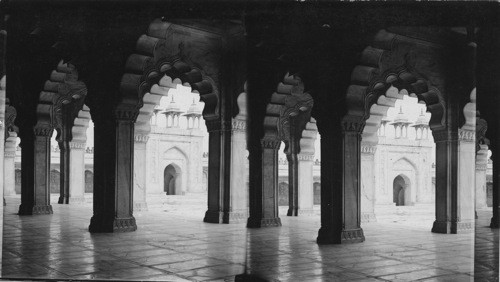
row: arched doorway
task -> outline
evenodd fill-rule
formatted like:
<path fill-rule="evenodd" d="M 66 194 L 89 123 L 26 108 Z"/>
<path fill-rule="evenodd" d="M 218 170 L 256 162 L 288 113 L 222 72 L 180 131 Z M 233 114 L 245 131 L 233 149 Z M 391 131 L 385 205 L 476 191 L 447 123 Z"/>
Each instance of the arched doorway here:
<path fill-rule="evenodd" d="M 178 194 L 176 189 L 180 189 L 179 181 L 180 179 L 179 174 L 180 176 L 180 172 L 178 172 L 174 165 L 170 164 L 165 168 L 164 173 L 164 192 L 168 195 L 174 195 Z"/>
<path fill-rule="evenodd" d="M 409 195 L 410 184 L 408 178 L 401 175 L 397 175 L 399 176 L 396 176 L 393 182 L 393 201 L 396 205 L 397 206 L 404 206 L 408 204 L 406 200 L 406 195 Z"/>

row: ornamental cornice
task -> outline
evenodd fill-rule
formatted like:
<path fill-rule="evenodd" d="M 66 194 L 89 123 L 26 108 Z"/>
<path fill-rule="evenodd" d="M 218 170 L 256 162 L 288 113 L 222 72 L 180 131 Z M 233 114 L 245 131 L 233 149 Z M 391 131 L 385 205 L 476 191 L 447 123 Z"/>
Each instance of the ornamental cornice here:
<path fill-rule="evenodd" d="M 297 157 L 298 161 L 314 161 L 314 155 L 306 154 L 298 154 Z"/>
<path fill-rule="evenodd" d="M 361 145 L 361 153 L 363 154 L 367 154 L 374 155 L 376 151 L 377 147 L 373 145 Z"/>
<path fill-rule="evenodd" d="M 149 137 L 149 135 L 141 134 L 135 134 L 134 137 L 134 142 L 141 143 L 146 143 L 148 141 Z"/>
<path fill-rule="evenodd" d="M 263 139 L 262 138 L 261 143 L 262 148 L 269 149 L 279 149 L 281 142 L 281 140 L 277 139 Z"/>
<path fill-rule="evenodd" d="M 86 147 L 86 142 L 82 142 L 73 141 L 69 142 L 69 148 L 72 149 L 85 149 Z"/>
<path fill-rule="evenodd" d="M 476 142 L 476 132 L 473 130 L 468 130 L 460 129 L 458 133 L 458 139 L 461 141 L 472 142 Z"/>

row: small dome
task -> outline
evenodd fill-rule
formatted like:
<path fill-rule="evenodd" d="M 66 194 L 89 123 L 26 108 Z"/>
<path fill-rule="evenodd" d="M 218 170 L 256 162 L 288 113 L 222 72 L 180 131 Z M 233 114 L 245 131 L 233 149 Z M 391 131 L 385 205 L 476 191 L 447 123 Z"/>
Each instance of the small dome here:
<path fill-rule="evenodd" d="M 172 99 L 170 103 L 168 105 L 165 110 L 167 112 L 182 112 L 180 108 L 177 104 L 174 99 L 174 97 L 172 94 Z"/>
<path fill-rule="evenodd" d="M 427 118 L 424 113 L 423 109 L 422 108 L 421 113 L 417 119 L 415 123 L 417 125 L 427 125 L 428 123 Z"/>
<path fill-rule="evenodd" d="M 202 110 L 201 109 L 198 104 L 198 103 L 195 102 L 195 98 L 193 98 L 193 102 L 190 106 L 187 112 L 187 114 L 192 114 L 201 115 Z"/>
<path fill-rule="evenodd" d="M 406 116 L 403 112 L 402 110 L 402 106 L 400 106 L 400 111 L 396 117 L 395 116 L 394 122 L 396 123 L 400 122 L 404 122 L 404 123 L 408 122 L 408 118 Z"/>

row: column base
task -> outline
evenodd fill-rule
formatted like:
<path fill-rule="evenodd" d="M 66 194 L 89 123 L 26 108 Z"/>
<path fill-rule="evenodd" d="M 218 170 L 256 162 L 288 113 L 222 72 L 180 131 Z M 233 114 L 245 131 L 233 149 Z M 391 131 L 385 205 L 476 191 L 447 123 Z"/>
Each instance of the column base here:
<path fill-rule="evenodd" d="M 129 218 L 113 218 L 113 216 L 94 215 L 91 219 L 91 222 L 89 226 L 89 232 L 94 233 L 102 233 L 125 232 L 131 232 L 137 230 L 137 227 L 135 219 L 133 216 Z"/>
<path fill-rule="evenodd" d="M 313 209 L 311 208 L 309 209 L 299 209 L 298 212 L 298 216 L 313 216 L 315 214 Z"/>
<path fill-rule="evenodd" d="M 247 223 L 247 227 L 250 228 L 272 227 L 278 227 L 282 226 L 280 217 L 272 218 L 255 218 L 249 217 Z"/>
<path fill-rule="evenodd" d="M 133 210 L 136 211 L 148 211 L 148 206 L 146 202 L 137 202 L 133 204 L 135 205 L 134 206 Z"/>
<path fill-rule="evenodd" d="M 469 233 L 473 231 L 475 223 L 472 221 L 464 222 L 458 221 L 438 221 L 436 220 L 433 224 L 433 226 L 431 232 L 435 233 L 448 234 L 454 234 Z"/>
<path fill-rule="evenodd" d="M 85 197 L 81 196 L 82 197 L 70 197 L 69 199 L 69 203 L 71 204 L 82 205 L 86 203 Z"/>
<path fill-rule="evenodd" d="M 229 212 L 229 222 L 227 223 L 240 223 L 245 222 L 248 217 L 248 212 L 244 210 L 242 211 L 233 211 Z"/>
<path fill-rule="evenodd" d="M 287 212 L 287 216 L 298 216 L 298 208 L 289 208 Z"/>
<path fill-rule="evenodd" d="M 376 213 L 370 212 L 362 212 L 361 215 L 361 223 L 377 222 L 377 220 L 375 214 Z"/>
<path fill-rule="evenodd" d="M 360 243 L 365 241 L 364 233 L 362 228 L 353 229 L 349 230 L 342 230 L 339 235 L 337 231 L 336 233 L 333 228 L 329 228 L 321 227 L 318 233 L 317 244 L 323 245 L 330 244 L 339 244 L 356 243 Z"/>
<path fill-rule="evenodd" d="M 207 210 L 204 217 L 203 222 L 210 223 L 220 223 L 224 222 L 223 219 L 223 213 L 224 212 Z"/>
<path fill-rule="evenodd" d="M 500 218 L 496 217 L 498 218 L 492 217 L 491 220 L 490 224 L 490 228 L 499 228 L 500 226 Z"/>
<path fill-rule="evenodd" d="M 33 215 L 54 214 L 53 213 L 52 206 L 50 205 L 35 205 L 33 208 Z"/>
<path fill-rule="evenodd" d="M 19 207 L 18 215 L 33 215 L 33 205 L 21 204 Z"/>

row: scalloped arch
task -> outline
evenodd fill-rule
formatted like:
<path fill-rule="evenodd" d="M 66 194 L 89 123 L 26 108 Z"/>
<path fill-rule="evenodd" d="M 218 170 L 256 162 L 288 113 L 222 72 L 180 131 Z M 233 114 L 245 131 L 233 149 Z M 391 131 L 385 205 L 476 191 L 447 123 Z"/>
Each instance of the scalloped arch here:
<path fill-rule="evenodd" d="M 311 118 L 311 110 L 313 106 L 313 99 L 308 93 L 304 93 L 304 86 L 301 78 L 297 75 L 291 75 L 287 73 L 277 87 L 275 92 L 271 96 L 270 102 L 267 104 L 266 111 L 266 115 L 264 118 L 264 139 L 270 139 L 284 141 L 287 145 L 289 130 L 286 129 L 289 127 L 289 118 L 296 116 L 301 115 L 304 122 L 300 123 L 298 137 L 300 138 L 304 129 Z"/>
<path fill-rule="evenodd" d="M 37 113 L 37 122 L 36 127 L 57 128 L 58 134 L 57 138 L 60 139 L 61 130 L 63 123 L 63 116 L 62 109 L 63 105 L 71 105 L 70 109 L 71 119 L 72 123 L 82 108 L 84 99 L 87 94 L 87 90 L 86 86 L 83 82 L 78 80 L 78 73 L 74 65 L 65 63 L 61 60 L 55 70 L 52 71 L 49 80 L 46 81 L 42 90 L 39 95 L 39 100 L 36 111 Z M 69 138 L 72 138 L 70 134 Z"/>
<path fill-rule="evenodd" d="M 430 128 L 433 130 L 445 128 L 444 119 L 445 105 L 441 93 L 437 88 L 430 85 L 428 81 L 415 74 L 404 65 L 398 67 L 394 67 L 381 73 L 385 66 L 382 66 L 383 57 L 388 56 L 394 49 L 396 44 L 395 41 L 396 35 L 388 32 L 384 30 L 380 30 L 376 35 L 371 46 L 366 47 L 362 53 L 359 65 L 355 67 L 351 75 L 351 85 L 347 88 L 346 99 L 348 110 L 346 117 L 364 123 L 370 116 L 370 110 L 373 104 L 377 103 L 379 99 L 386 91 L 389 87 L 394 86 L 400 90 L 405 89 L 410 93 L 415 94 L 419 101 L 426 104 L 428 112 L 431 112 L 432 116 L 430 122 Z"/>
<path fill-rule="evenodd" d="M 219 96 L 217 87 L 213 79 L 205 75 L 202 70 L 194 67 L 184 62 L 177 56 L 164 51 L 170 48 L 165 39 L 171 24 L 157 19 L 150 24 L 147 32 L 139 37 L 136 44 L 136 53 L 130 55 L 126 61 L 125 72 L 122 77 L 120 85 L 121 99 L 121 103 L 135 107 L 142 108 L 145 102 L 144 97 L 154 85 L 159 83 L 160 79 L 166 75 L 174 80 L 180 79 L 183 85 L 189 84 L 193 91 L 197 91 L 200 95 L 200 100 L 205 103 L 205 107 L 203 111 L 203 115 L 206 120 L 210 120 L 218 118 L 219 112 L 218 106 L 219 102 Z M 157 54 L 160 58 L 154 58 Z"/>

